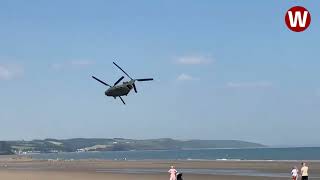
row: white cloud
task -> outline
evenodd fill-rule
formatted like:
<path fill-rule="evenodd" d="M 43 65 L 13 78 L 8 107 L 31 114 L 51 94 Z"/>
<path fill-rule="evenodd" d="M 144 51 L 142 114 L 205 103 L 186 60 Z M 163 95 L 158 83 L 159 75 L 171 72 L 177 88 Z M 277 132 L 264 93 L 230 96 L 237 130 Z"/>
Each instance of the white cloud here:
<path fill-rule="evenodd" d="M 317 89 L 315 93 L 317 97 L 320 97 L 320 88 L 318 89 Z"/>
<path fill-rule="evenodd" d="M 188 65 L 195 65 L 204 64 L 208 64 L 214 61 L 212 57 L 208 56 L 185 56 L 177 58 L 176 62 L 179 64 Z"/>
<path fill-rule="evenodd" d="M 91 65 L 95 63 L 94 62 L 89 60 L 71 60 L 73 61 L 68 61 L 60 63 L 57 63 L 51 64 L 51 68 L 57 70 L 66 69 L 74 67 L 86 67 Z"/>
<path fill-rule="evenodd" d="M 53 69 L 58 70 L 62 69 L 63 65 L 59 63 L 53 63 L 55 64 L 51 64 L 51 68 Z"/>
<path fill-rule="evenodd" d="M 85 60 L 77 60 L 75 61 L 71 61 L 70 64 L 74 66 L 86 66 L 94 64 L 93 63 L 93 61 Z"/>
<path fill-rule="evenodd" d="M 177 78 L 177 80 L 182 81 L 199 80 L 197 79 L 199 78 L 196 78 L 184 73 L 180 74 Z"/>
<path fill-rule="evenodd" d="M 229 82 L 227 83 L 227 87 L 232 88 L 265 88 L 273 86 L 271 82 L 264 81 L 260 81 L 258 82 Z"/>
<path fill-rule="evenodd" d="M 10 80 L 18 77 L 23 74 L 23 69 L 22 67 L 18 65 L 14 65 L 10 64 L 8 65 L 0 64 L 0 80 Z"/>

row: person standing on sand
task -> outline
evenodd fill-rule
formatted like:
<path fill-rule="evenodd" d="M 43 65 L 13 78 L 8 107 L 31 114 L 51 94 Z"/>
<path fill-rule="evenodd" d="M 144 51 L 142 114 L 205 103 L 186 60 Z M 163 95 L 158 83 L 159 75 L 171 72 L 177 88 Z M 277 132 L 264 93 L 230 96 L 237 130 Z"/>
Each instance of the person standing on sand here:
<path fill-rule="evenodd" d="M 177 170 L 173 167 L 175 166 L 171 166 L 171 169 L 169 169 L 168 173 L 170 173 L 170 180 L 176 180 L 176 176 Z"/>
<path fill-rule="evenodd" d="M 308 180 L 308 165 L 307 167 L 305 162 L 303 162 L 302 164 L 301 173 L 301 177 L 302 175 L 301 180 Z"/>
<path fill-rule="evenodd" d="M 296 166 L 294 167 L 293 167 L 291 172 L 292 176 L 292 180 L 298 180 L 298 170 Z"/>

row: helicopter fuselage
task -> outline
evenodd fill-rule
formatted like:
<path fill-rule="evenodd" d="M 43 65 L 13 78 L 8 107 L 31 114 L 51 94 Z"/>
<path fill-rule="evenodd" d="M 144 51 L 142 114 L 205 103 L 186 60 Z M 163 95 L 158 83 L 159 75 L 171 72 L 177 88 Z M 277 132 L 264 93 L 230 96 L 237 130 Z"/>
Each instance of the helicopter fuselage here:
<path fill-rule="evenodd" d="M 105 95 L 108 96 L 114 97 L 125 96 L 133 89 L 133 86 L 134 80 L 130 80 L 132 81 L 124 82 L 123 83 L 123 84 L 118 85 L 111 87 L 105 91 Z"/>
<path fill-rule="evenodd" d="M 133 88 L 136 94 L 138 92 L 135 83 L 137 81 L 151 81 L 154 79 L 152 78 L 144 78 L 134 79 L 127 74 L 123 69 L 114 62 L 112 63 L 117 67 L 129 78 L 130 78 L 130 81 L 123 82 L 123 84 L 119 84 L 124 78 L 124 76 L 122 76 L 115 82 L 113 86 L 105 82 L 94 76 L 92 76 L 92 78 L 104 85 L 110 87 L 105 91 L 105 95 L 110 97 L 114 97 L 116 99 L 118 96 L 120 100 L 121 100 L 124 105 L 125 103 L 125 102 L 121 96 L 127 96 Z"/>

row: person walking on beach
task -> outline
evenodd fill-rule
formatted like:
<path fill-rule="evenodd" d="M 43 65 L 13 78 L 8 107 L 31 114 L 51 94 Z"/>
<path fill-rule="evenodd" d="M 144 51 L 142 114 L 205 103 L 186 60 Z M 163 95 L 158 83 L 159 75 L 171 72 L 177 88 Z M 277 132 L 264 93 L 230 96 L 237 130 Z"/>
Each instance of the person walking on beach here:
<path fill-rule="evenodd" d="M 308 167 L 304 161 L 302 164 L 301 173 L 301 177 L 302 175 L 301 180 L 308 180 Z"/>
<path fill-rule="evenodd" d="M 298 170 L 296 166 L 294 167 L 293 167 L 291 172 L 292 176 L 292 180 L 298 180 Z"/>
<path fill-rule="evenodd" d="M 170 168 L 168 172 L 170 175 L 170 180 L 176 180 L 176 176 L 177 170 L 173 167 L 175 166 L 171 166 L 171 170 Z"/>

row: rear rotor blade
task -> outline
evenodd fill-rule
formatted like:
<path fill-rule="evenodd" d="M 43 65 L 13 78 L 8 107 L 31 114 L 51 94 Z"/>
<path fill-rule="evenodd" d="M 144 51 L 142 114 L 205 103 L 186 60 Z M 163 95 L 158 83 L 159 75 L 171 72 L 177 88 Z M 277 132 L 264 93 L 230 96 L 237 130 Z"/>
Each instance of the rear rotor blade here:
<path fill-rule="evenodd" d="M 120 95 L 119 97 L 125 106 L 125 104 L 126 104 Z"/>
<path fill-rule="evenodd" d="M 94 76 L 92 76 L 92 78 L 105 85 L 111 87 L 110 85 L 99 79 Z"/>
<path fill-rule="evenodd" d="M 132 80 L 132 78 L 119 66 L 114 62 L 112 63 L 116 66 L 125 74 Z"/>
<path fill-rule="evenodd" d="M 114 84 L 115 87 L 124 77 L 125 76 L 123 76 L 117 80 Z"/>
<path fill-rule="evenodd" d="M 135 92 L 137 93 L 137 89 L 136 88 L 135 83 L 132 84 Z"/>
<path fill-rule="evenodd" d="M 151 81 L 155 79 L 152 78 L 146 78 L 142 79 L 135 79 L 138 81 Z"/>

